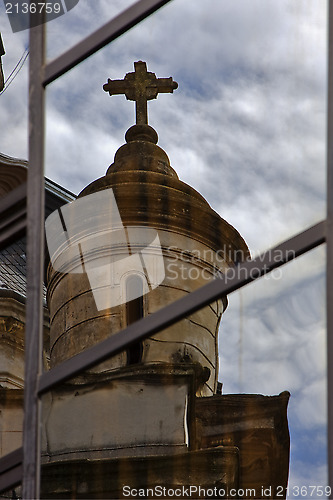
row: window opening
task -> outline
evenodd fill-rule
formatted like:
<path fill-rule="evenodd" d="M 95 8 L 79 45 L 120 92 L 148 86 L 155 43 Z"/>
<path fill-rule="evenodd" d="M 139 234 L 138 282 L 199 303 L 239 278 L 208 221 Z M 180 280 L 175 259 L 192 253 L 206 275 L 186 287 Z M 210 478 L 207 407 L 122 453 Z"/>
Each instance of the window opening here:
<path fill-rule="evenodd" d="M 143 302 L 143 286 L 142 279 L 136 275 L 131 275 L 126 280 L 126 322 L 127 326 L 144 317 Z M 143 346 L 142 342 L 138 342 L 127 349 L 127 365 L 136 364 L 142 362 Z"/>

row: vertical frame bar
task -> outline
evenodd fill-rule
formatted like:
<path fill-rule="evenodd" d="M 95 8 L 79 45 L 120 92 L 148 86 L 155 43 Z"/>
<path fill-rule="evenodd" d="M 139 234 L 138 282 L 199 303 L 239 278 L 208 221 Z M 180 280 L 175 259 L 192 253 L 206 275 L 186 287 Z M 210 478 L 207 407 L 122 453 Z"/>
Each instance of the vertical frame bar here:
<path fill-rule="evenodd" d="M 328 477 L 329 485 L 333 488 L 333 400 L 331 396 L 333 392 L 333 291 L 332 282 L 333 284 L 333 7 L 331 1 L 328 0 L 328 79 L 327 102 L 327 220 L 326 243 L 327 260 L 326 269 L 326 298 L 327 332 L 327 396 L 328 418 L 327 424 L 328 442 Z M 332 493 L 329 498 L 333 498 Z"/>
<path fill-rule="evenodd" d="M 45 26 L 42 22 L 40 26 L 30 29 L 29 102 L 29 162 L 27 188 L 27 296 L 26 319 L 25 358 L 25 387 L 24 410 L 23 439 L 23 499 L 39 499 L 40 472 L 40 402 L 37 391 L 38 376 L 41 375 L 43 314 L 43 304 L 42 299 L 44 236 L 44 200 L 45 196 L 44 181 L 44 91 L 42 83 L 43 76 L 45 37 Z"/>

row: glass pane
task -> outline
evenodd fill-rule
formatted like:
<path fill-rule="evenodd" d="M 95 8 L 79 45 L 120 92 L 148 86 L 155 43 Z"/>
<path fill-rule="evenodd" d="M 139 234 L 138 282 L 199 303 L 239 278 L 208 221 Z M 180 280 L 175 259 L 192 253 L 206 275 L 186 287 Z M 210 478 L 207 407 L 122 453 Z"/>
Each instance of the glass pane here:
<path fill-rule="evenodd" d="M 0 493 L 0 499 L 15 500 L 20 500 L 22 497 L 22 491 L 21 486 L 17 486 L 17 487 L 11 489 Z"/>
<path fill-rule="evenodd" d="M 229 297 L 229 305 L 223 316 L 220 334 L 220 382 L 214 395 L 195 393 L 198 381 L 202 383 L 205 373 L 199 363 L 193 364 L 191 347 L 195 334 L 194 325 L 209 320 L 207 311 L 192 316 L 172 329 L 178 336 L 179 345 L 188 320 L 192 323 L 192 337 L 183 350 L 184 358 L 175 356 L 168 364 L 162 355 L 170 348 L 165 342 L 154 364 L 148 356 L 163 332 L 143 342 L 143 358 L 137 363 L 126 362 L 126 355 L 114 358 L 67 383 L 43 398 L 43 487 L 48 498 L 65 498 L 73 494 L 80 498 L 110 498 L 141 488 L 149 488 L 157 494 L 156 486 L 173 490 L 179 485 L 205 488 L 210 492 L 218 479 L 221 491 L 228 487 L 243 491 L 245 486 L 265 498 L 283 498 L 287 490 L 289 499 L 299 497 L 299 490 L 319 493 L 327 484 L 326 439 L 326 358 L 325 347 L 324 290 L 325 248 L 320 247 L 277 270 Z M 290 461 L 288 491 L 287 484 L 290 431 Z M 82 323 L 82 346 L 87 337 Z M 220 461 L 216 470 L 212 464 L 213 458 Z M 239 467 L 237 479 L 233 474 Z"/>
<path fill-rule="evenodd" d="M 310 498 L 310 485 L 324 486 L 328 485 L 327 478 L 326 434 L 327 430 L 326 399 L 326 339 L 325 316 L 325 247 L 319 247 L 234 294 L 229 297 L 229 306 L 223 318 L 220 336 L 220 379 L 223 383 L 223 393 L 258 393 L 268 395 L 277 395 L 284 391 L 290 391 L 288 417 L 291 445 L 289 481 L 289 498 L 299 497 L 298 489 L 304 486 L 303 493 L 308 492 L 305 497 Z M 315 497 L 319 496 L 319 492 L 315 492 Z"/>
<path fill-rule="evenodd" d="M 190 318 L 168 329 L 169 341 L 165 338 L 165 331 L 161 335 L 158 349 L 158 336 L 142 341 L 142 359 L 138 362 L 133 362 L 123 353 L 86 372 L 53 390 L 42 398 L 43 415 L 42 424 L 42 498 L 119 498 L 136 496 L 135 490 L 146 491 L 145 498 L 157 498 L 165 491 L 170 492 L 177 490 L 175 494 L 162 494 L 162 498 L 179 495 L 179 490 L 187 492 L 192 487 L 192 498 L 199 485 L 207 491 L 217 486 L 221 491 L 236 487 L 238 481 L 239 453 L 236 445 L 219 446 L 204 442 L 202 429 L 208 427 L 197 407 L 206 400 L 214 400 L 223 396 L 202 397 L 200 393 L 209 376 L 209 370 L 203 366 L 203 361 L 193 362 L 194 340 L 182 344 L 183 331 L 187 331 Z M 167 361 L 165 354 L 173 351 L 175 356 Z M 178 346 L 171 338 L 172 333 L 178 337 Z M 192 323 L 192 335 L 196 335 L 195 323 Z M 86 337 L 82 324 L 82 344 Z M 51 364 L 55 354 L 51 350 Z"/>
<path fill-rule="evenodd" d="M 24 369 L 26 316 L 27 277 L 27 263 L 26 256 L 27 246 L 25 233 L 20 224 L 24 216 L 25 201 L 23 191 L 20 199 L 16 193 L 26 181 L 27 173 L 27 163 L 0 154 L 0 185 L 1 223 L 0 236 L 1 240 L 0 253 L 0 458 L 22 446 Z M 47 181 L 45 192 L 45 207 L 47 215 L 69 200 L 68 193 L 51 181 Z M 46 304 L 46 288 L 44 288 L 44 316 L 43 320 L 44 342 L 45 352 L 49 352 L 49 315 Z"/>

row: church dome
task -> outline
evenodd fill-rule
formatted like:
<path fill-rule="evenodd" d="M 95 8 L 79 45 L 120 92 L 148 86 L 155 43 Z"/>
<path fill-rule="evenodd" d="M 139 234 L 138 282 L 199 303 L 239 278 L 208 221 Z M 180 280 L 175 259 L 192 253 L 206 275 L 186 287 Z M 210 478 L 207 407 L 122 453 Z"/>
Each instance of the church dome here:
<path fill-rule="evenodd" d="M 5 195 L 27 181 L 27 162 L 23 160 L 16 159 L 0 153 L 0 197 Z"/>

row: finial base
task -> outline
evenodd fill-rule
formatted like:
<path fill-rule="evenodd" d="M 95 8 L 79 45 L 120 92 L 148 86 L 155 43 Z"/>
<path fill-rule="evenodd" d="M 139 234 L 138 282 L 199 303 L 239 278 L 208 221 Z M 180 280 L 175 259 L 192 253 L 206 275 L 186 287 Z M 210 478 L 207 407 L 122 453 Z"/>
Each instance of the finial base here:
<path fill-rule="evenodd" d="M 140 141 L 149 142 L 157 145 L 158 139 L 158 134 L 151 126 L 143 124 L 138 124 L 134 125 L 128 129 L 125 135 L 125 139 L 127 143 L 135 141 Z"/>

